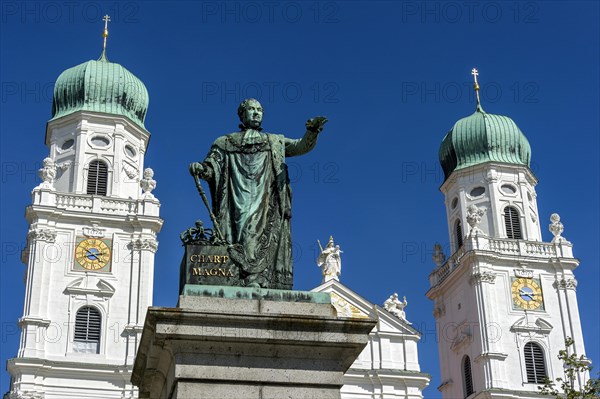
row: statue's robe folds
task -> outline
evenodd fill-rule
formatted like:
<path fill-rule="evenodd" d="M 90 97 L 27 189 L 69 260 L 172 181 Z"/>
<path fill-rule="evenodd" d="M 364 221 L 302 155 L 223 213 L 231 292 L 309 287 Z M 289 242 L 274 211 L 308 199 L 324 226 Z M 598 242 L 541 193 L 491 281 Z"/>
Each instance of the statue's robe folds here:
<path fill-rule="evenodd" d="M 314 148 L 318 133 L 307 131 L 302 139 L 288 139 L 282 135 L 265 133 L 250 129 L 245 131 L 228 134 L 217 139 L 213 144 L 204 162 L 212 172 L 206 176 L 210 186 L 213 212 L 225 240 L 232 244 L 240 244 L 243 248 L 246 261 L 241 265 L 246 277 L 246 284 L 254 283 L 266 288 L 291 289 L 293 273 L 292 266 L 291 233 L 290 223 L 292 195 L 285 157 L 304 154 Z"/>

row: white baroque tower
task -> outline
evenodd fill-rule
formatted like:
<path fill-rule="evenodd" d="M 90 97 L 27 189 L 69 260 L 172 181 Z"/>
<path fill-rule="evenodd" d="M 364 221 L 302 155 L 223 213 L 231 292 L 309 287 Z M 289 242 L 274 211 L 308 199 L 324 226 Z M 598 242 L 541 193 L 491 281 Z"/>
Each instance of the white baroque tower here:
<path fill-rule="evenodd" d="M 54 90 L 52 118 L 47 125 L 45 141 L 50 153 L 39 173 L 43 182 L 32 190 L 32 204 L 25 209 L 30 227 L 22 259 L 26 266 L 24 314 L 19 321 L 21 336 L 19 353 L 6 364 L 11 377 L 11 390 L 4 396 L 11 399 L 118 398 L 136 398 L 138 393 L 130 381 L 133 362 L 139 342 L 147 309 L 152 304 L 154 256 L 158 244 L 156 237 L 163 223 L 159 216 L 160 203 L 151 192 L 156 185 L 151 168 L 144 169 L 144 157 L 151 134 L 143 126 L 149 99 L 144 84 L 121 65 L 109 62 L 104 50 L 99 60 L 86 62 L 66 70 L 57 79 Z"/>
<path fill-rule="evenodd" d="M 437 266 L 430 275 L 430 288 L 427 295 L 434 303 L 442 381 L 439 389 L 445 398 L 540 398 L 538 388 L 546 378 L 564 377 L 563 364 L 557 359 L 558 351 L 565 347 L 565 338 L 572 337 L 575 343 L 572 349 L 579 355 L 585 355 L 584 345 L 576 295 L 577 282 L 572 272 L 580 262 L 573 256 L 571 243 L 561 237 L 562 225 L 556 213 L 550 226 L 555 238 L 550 242 L 543 242 L 541 234 L 543 221 L 538 212 L 535 188 L 537 180 L 529 167 L 531 154 L 529 143 L 514 121 L 506 116 L 487 114 L 478 101 L 476 113 L 457 121 L 440 146 L 440 161 L 446 178 L 440 189 L 445 197 L 450 245 L 452 254 L 447 260 L 440 245 L 436 245 L 433 259 Z M 577 385 L 585 383 L 589 375 L 582 373 L 573 382 Z"/>

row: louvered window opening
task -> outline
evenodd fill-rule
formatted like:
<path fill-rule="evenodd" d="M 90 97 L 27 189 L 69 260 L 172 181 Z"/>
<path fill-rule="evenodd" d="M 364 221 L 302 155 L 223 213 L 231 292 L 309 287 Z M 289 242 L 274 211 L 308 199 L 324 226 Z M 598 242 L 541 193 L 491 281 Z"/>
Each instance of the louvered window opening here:
<path fill-rule="evenodd" d="M 464 390 L 464 397 L 466 398 L 472 394 L 474 393 L 472 376 L 470 358 L 466 355 L 463 361 L 463 368 Z"/>
<path fill-rule="evenodd" d="M 106 163 L 98 160 L 93 160 L 95 161 L 90 162 L 88 170 L 87 190 L 87 194 L 106 196 L 107 194 L 108 172 L 108 168 Z"/>
<path fill-rule="evenodd" d="M 507 238 L 512 239 L 523 239 L 522 233 L 519 215 L 518 211 L 513 207 L 509 206 L 504 209 L 504 215 Z"/>
<path fill-rule="evenodd" d="M 98 343 L 100 342 L 101 324 L 101 316 L 99 311 L 92 307 L 84 307 L 78 311 L 76 315 L 74 340 L 80 342 L 93 342 Z"/>
<path fill-rule="evenodd" d="M 544 356 L 543 350 L 538 344 L 530 342 L 524 346 L 524 353 L 527 378 L 527 383 L 544 383 L 547 377 Z"/>
<path fill-rule="evenodd" d="M 455 228 L 456 238 L 457 248 L 456 247 L 457 251 L 463 244 L 463 235 L 462 226 L 460 221 L 459 219 L 456 223 Z"/>

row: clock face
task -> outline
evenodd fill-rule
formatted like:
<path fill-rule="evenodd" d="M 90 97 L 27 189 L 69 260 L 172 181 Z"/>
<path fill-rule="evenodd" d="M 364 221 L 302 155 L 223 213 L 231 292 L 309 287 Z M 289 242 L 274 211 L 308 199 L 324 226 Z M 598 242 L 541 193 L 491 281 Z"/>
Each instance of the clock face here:
<path fill-rule="evenodd" d="M 538 280 L 530 278 L 514 278 L 511 287 L 511 291 L 514 307 L 516 308 L 528 310 L 534 310 L 543 309 L 543 299 L 541 287 Z"/>
<path fill-rule="evenodd" d="M 97 238 L 86 238 L 81 240 L 77 245 L 75 251 L 75 263 L 83 268 L 87 270 L 100 270 L 106 267 L 110 262 L 111 257 L 110 240 L 104 240 Z"/>

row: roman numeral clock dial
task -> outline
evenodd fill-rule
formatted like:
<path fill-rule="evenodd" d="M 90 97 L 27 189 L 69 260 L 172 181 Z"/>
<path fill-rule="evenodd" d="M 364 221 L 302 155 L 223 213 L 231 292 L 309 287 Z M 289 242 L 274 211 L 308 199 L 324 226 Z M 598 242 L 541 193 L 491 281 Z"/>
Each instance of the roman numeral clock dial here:
<path fill-rule="evenodd" d="M 541 287 L 539 282 L 537 279 L 529 278 L 514 278 L 511 287 L 511 294 L 513 301 L 513 307 L 517 309 L 530 310 L 543 310 L 543 299 Z"/>
<path fill-rule="evenodd" d="M 79 238 L 75 251 L 75 265 L 87 270 L 99 271 L 105 268 L 110 264 L 111 256 L 110 240 L 105 240 L 98 238 Z"/>

